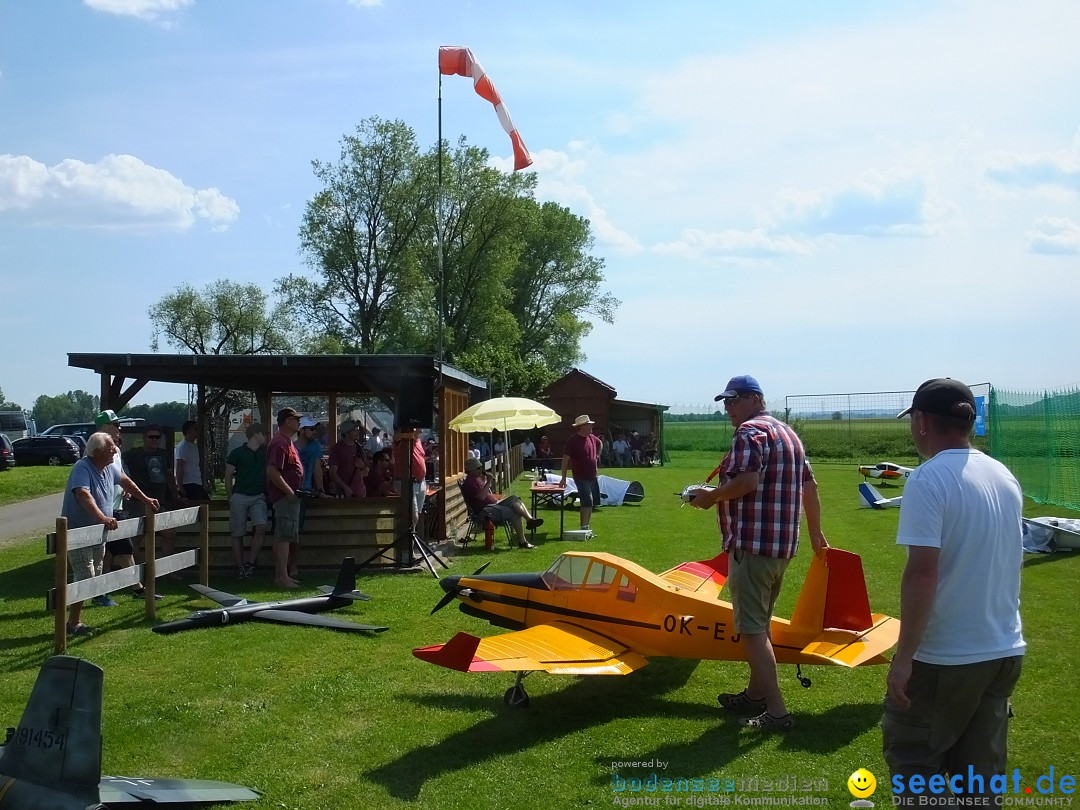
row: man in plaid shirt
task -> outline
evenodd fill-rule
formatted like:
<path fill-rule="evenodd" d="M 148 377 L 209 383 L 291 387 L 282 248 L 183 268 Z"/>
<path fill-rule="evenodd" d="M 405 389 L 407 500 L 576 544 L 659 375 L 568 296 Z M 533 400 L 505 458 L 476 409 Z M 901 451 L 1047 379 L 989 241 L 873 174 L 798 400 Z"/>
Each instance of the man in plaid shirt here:
<path fill-rule="evenodd" d="M 691 503 L 702 510 L 718 504 L 718 518 L 724 550 L 729 552 L 729 580 L 735 627 L 746 647 L 750 676 L 747 687 L 740 694 L 721 693 L 717 699 L 725 709 L 753 713 L 740 721 L 747 726 L 767 730 L 790 730 L 794 725 L 778 685 L 776 663 L 769 633 L 772 612 L 788 565 L 798 548 L 800 514 L 805 510 L 814 553 L 821 554 L 829 546 L 821 530 L 817 485 L 800 439 L 789 426 L 766 413 L 763 390 L 753 377 L 744 375 L 732 378 L 716 400 L 722 402 L 735 431 L 730 449 L 720 465 L 720 485 L 714 490 L 702 490 Z"/>

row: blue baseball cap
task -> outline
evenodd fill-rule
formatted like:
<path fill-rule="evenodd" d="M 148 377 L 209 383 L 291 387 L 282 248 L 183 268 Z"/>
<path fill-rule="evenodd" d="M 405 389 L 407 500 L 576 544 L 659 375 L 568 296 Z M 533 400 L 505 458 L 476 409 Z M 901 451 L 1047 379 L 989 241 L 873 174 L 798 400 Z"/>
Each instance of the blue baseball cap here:
<path fill-rule="evenodd" d="M 713 400 L 717 402 L 726 397 L 732 397 L 742 393 L 755 393 L 763 396 L 764 392 L 755 378 L 749 375 L 742 375 L 731 378 L 728 382 L 724 391 L 717 395 Z"/>

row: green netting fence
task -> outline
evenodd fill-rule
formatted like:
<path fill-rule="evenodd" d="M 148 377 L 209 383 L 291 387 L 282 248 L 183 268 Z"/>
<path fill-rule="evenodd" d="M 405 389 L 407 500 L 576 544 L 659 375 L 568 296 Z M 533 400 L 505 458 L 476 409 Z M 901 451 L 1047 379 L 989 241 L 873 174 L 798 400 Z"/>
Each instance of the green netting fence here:
<path fill-rule="evenodd" d="M 1038 503 L 1061 506 L 1080 511 L 1080 387 L 1045 391 L 1006 391 L 995 388 L 991 390 L 988 420 L 991 454 L 1007 466 L 1019 480 L 1025 495 Z"/>

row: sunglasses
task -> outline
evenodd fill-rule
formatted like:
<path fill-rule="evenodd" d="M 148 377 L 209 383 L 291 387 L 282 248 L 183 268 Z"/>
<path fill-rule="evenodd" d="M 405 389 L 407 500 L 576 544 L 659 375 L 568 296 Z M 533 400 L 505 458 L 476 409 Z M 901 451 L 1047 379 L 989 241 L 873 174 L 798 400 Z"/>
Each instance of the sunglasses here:
<path fill-rule="evenodd" d="M 145 436 L 146 441 L 156 441 L 162 439 L 162 435 L 158 434 L 150 434 Z"/>
<path fill-rule="evenodd" d="M 742 397 L 741 393 L 736 395 L 722 398 L 722 404 L 726 406 L 737 403 Z"/>

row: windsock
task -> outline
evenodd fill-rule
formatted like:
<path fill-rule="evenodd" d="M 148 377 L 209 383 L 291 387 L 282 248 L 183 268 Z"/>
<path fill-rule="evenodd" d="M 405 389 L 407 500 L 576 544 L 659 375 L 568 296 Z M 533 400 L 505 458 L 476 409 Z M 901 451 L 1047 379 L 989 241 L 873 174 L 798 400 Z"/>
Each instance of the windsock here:
<path fill-rule="evenodd" d="M 465 47 L 441 46 L 439 50 L 439 69 L 441 74 L 467 76 L 473 79 L 475 92 L 483 98 L 493 104 L 501 124 L 510 137 L 513 146 L 515 171 L 527 168 L 533 161 L 510 117 L 509 113 L 498 92 L 482 67 L 475 59 L 470 49 Z"/>

